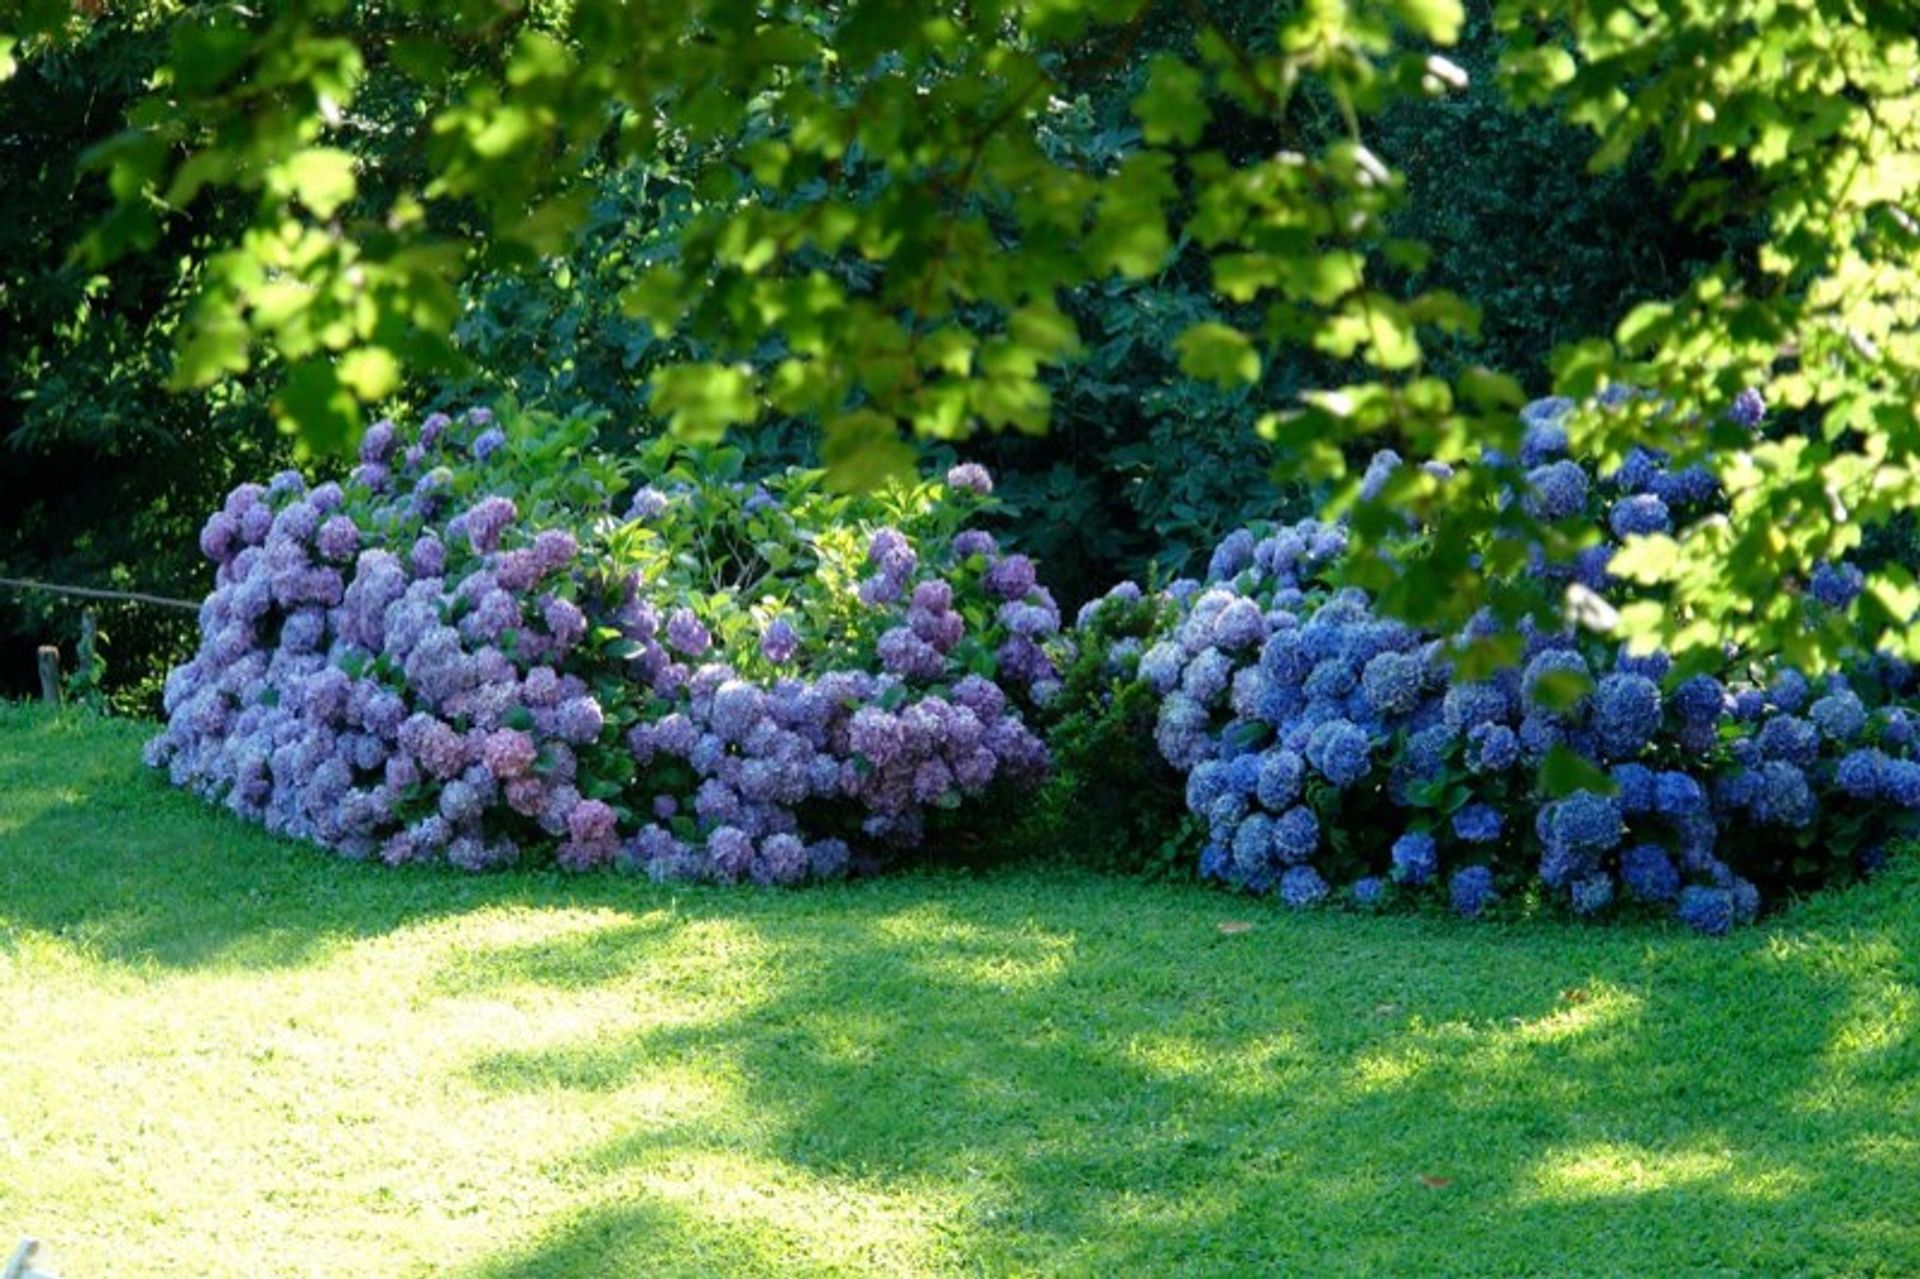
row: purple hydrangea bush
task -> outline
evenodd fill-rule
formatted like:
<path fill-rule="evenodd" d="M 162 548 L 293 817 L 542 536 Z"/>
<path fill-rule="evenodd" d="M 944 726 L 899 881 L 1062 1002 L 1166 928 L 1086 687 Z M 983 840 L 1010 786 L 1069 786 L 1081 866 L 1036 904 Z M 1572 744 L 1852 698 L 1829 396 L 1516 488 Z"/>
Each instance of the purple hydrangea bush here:
<path fill-rule="evenodd" d="M 1756 915 L 1762 897 L 1869 871 L 1920 813 L 1920 758 L 1913 715 L 1902 703 L 1916 688 L 1910 667 L 1881 654 L 1815 681 L 1768 655 L 1732 654 L 1716 667 L 1680 669 L 1663 654 L 1632 655 L 1590 631 L 1546 631 L 1526 620 L 1503 627 L 1484 614 L 1458 635 L 1427 634 L 1377 614 L 1364 591 L 1340 583 L 1346 536 L 1340 525 L 1311 521 L 1235 531 L 1216 548 L 1203 580 L 1176 581 L 1163 592 L 1151 634 L 1107 642 L 1108 665 L 1157 699 L 1153 746 L 1185 780 L 1187 809 L 1206 832 L 1199 864 L 1203 876 L 1301 908 L 1336 899 L 1367 907 L 1428 894 L 1473 917 L 1505 897 L 1543 896 L 1588 917 L 1633 906 L 1668 912 L 1699 931 L 1717 934 Z M 1536 554 L 1527 570 L 1549 588 L 1619 594 L 1606 566 L 1620 542 L 1710 515 L 1723 499 L 1713 472 L 1640 449 L 1604 474 L 1568 455 L 1567 400 L 1530 404 L 1513 497 L 1541 520 L 1589 519 L 1615 536 L 1561 564 Z M 1861 588 L 1858 571 L 1835 564 L 1807 582 L 1803 605 L 1817 622 L 1849 607 Z M 1138 616 L 1139 587 L 1128 584 L 1082 613 L 1083 635 L 1098 637 L 1109 610 Z M 1462 654 L 1501 641 L 1519 661 L 1470 678 Z M 1401 463 L 1382 453 L 1363 482 L 1377 493 Z M 1755 395 L 1735 405 L 1734 420 L 1757 427 L 1765 407 Z M 1569 793 L 1548 793 L 1543 777 L 1572 779 Z"/>
<path fill-rule="evenodd" d="M 174 781 L 276 831 L 355 857 L 480 869 L 547 860 L 573 871 L 613 865 L 662 879 L 787 884 L 842 875 L 918 848 L 932 819 L 976 804 L 998 788 L 1038 785 L 1050 761 L 1028 718 L 1055 692 L 1060 614 L 1030 563 L 966 524 L 990 502 L 991 480 L 979 466 L 959 466 L 948 480 L 859 499 L 827 493 L 815 471 L 743 481 L 737 452 L 652 450 L 636 462 L 594 453 L 592 426 L 529 415 L 505 422 L 482 408 L 457 418 L 435 413 L 410 438 L 388 421 L 369 429 L 349 477 L 312 485 L 293 471 L 235 489 L 201 534 L 216 582 L 201 611 L 199 651 L 166 682 L 167 724 L 146 755 Z"/>

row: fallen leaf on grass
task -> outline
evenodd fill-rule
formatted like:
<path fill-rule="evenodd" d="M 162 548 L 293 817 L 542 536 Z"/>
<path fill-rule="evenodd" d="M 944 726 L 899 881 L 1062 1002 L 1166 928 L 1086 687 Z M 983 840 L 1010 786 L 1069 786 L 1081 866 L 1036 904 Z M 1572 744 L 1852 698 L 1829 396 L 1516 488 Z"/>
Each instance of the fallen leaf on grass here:
<path fill-rule="evenodd" d="M 1445 1188 L 1452 1184 L 1450 1178 L 1428 1174 L 1421 1174 L 1418 1179 L 1422 1185 L 1432 1188 Z"/>
<path fill-rule="evenodd" d="M 1223 935 L 1234 935 L 1246 933 L 1252 930 L 1254 926 L 1250 921 L 1236 920 L 1219 922 L 1218 931 Z"/>

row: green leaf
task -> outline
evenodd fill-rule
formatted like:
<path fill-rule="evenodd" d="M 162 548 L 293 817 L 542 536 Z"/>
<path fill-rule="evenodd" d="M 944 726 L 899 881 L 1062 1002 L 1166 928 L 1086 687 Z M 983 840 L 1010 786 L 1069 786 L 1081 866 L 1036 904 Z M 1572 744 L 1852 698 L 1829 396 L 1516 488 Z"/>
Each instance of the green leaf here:
<path fill-rule="evenodd" d="M 1464 12 L 1460 0 L 1396 0 L 1395 7 L 1408 26 L 1427 38 L 1441 44 L 1452 44 L 1457 40 L 1464 18 Z"/>
<path fill-rule="evenodd" d="M 1532 683 L 1531 698 L 1551 710 L 1563 712 L 1571 710 L 1593 690 L 1593 682 L 1589 676 L 1573 670 L 1553 670 L 1542 673 Z"/>
<path fill-rule="evenodd" d="M 203 388 L 211 385 L 227 374 L 244 372 L 249 366 L 250 331 L 241 318 L 222 308 L 216 311 L 203 311 L 195 315 L 176 358 L 169 387 L 176 390 Z"/>
<path fill-rule="evenodd" d="M 1607 571 L 1625 579 L 1649 585 L 1667 580 L 1680 561 L 1680 546 L 1672 537 L 1664 534 L 1628 536 L 1609 562 Z"/>
<path fill-rule="evenodd" d="M 402 37 L 388 45 L 388 53 L 395 65 L 411 78 L 424 84 L 437 84 L 447 78 L 453 67 L 454 51 L 443 42 L 423 37 Z"/>
<path fill-rule="evenodd" d="M 362 402 L 373 402 L 389 396 L 397 389 L 400 379 L 400 366 L 393 353 L 384 347 L 370 346 L 355 349 L 342 356 L 339 363 L 339 380 L 352 390 Z"/>
<path fill-rule="evenodd" d="M 1132 206 L 1110 203 L 1104 206 L 1089 237 L 1088 250 L 1093 260 L 1102 267 L 1134 279 L 1150 277 L 1159 272 L 1171 247 L 1164 223 L 1157 209 L 1147 214 Z"/>
<path fill-rule="evenodd" d="M 1173 55 L 1160 53 L 1151 60 L 1147 88 L 1132 103 L 1132 112 L 1141 121 L 1143 137 L 1151 144 L 1191 146 L 1199 141 L 1210 118 L 1209 109 L 1205 101 L 1205 79 L 1201 72 Z"/>
<path fill-rule="evenodd" d="M 655 372 L 650 380 L 652 412 L 667 418 L 671 432 L 678 438 L 691 444 L 718 444 L 729 427 L 752 421 L 758 410 L 752 379 L 746 367 L 708 363 L 671 364 Z"/>
<path fill-rule="evenodd" d="M 1672 304 L 1657 302 L 1645 302 L 1635 307 L 1621 320 L 1616 330 L 1616 339 L 1621 347 L 1630 349 L 1649 344 L 1650 340 L 1659 338 L 1667 329 L 1673 313 Z"/>
<path fill-rule="evenodd" d="M 564 44 L 549 34 L 538 30 L 523 30 L 508 64 L 506 78 L 509 84 L 518 87 L 540 80 L 562 80 L 572 71 L 572 56 Z"/>
<path fill-rule="evenodd" d="M 310 359 L 291 366 L 273 403 L 280 428 L 296 437 L 302 452 L 333 456 L 345 456 L 351 443 L 359 437 L 362 422 L 359 404 L 351 392 L 341 383 L 333 363 L 322 359 Z"/>
<path fill-rule="evenodd" d="M 319 217 L 328 218 L 356 194 L 357 184 L 354 174 L 354 158 L 347 152 L 333 148 L 317 147 L 296 152 L 277 168 L 273 185 L 283 193 L 296 197 Z"/>
<path fill-rule="evenodd" d="M 253 42 L 245 28 L 229 20 L 186 19 L 174 24 L 170 35 L 174 84 L 180 91 L 195 95 L 210 93 L 219 87 L 245 64 Z"/>
<path fill-rule="evenodd" d="M 1014 340 L 1027 348 L 1042 362 L 1054 361 L 1077 352 L 1079 348 L 1079 336 L 1073 321 L 1049 300 L 1043 303 L 1032 303 L 1014 312 L 1008 319 L 1008 333 Z"/>
<path fill-rule="evenodd" d="M 620 293 L 619 300 L 623 313 L 631 318 L 644 319 L 657 330 L 671 330 L 679 323 L 687 308 L 682 274 L 674 267 L 660 266 L 649 269 Z"/>
<path fill-rule="evenodd" d="M 1227 325 L 1215 322 L 1203 322 L 1187 329 L 1174 341 L 1180 369 L 1189 376 L 1209 381 L 1224 388 L 1258 381 L 1261 369 L 1260 359 L 1247 335 Z"/>
<path fill-rule="evenodd" d="M 879 488 L 891 481 L 912 478 L 916 451 L 903 439 L 893 420 L 873 410 L 860 409 L 834 417 L 827 422 L 821 450 L 829 484 L 840 492 L 862 492 Z"/>
<path fill-rule="evenodd" d="M 1614 793 L 1617 787 L 1607 772 L 1564 745 L 1556 743 L 1550 749 L 1542 763 L 1539 775 L 1539 787 L 1548 797 L 1558 799 L 1582 790 L 1605 795 Z"/>

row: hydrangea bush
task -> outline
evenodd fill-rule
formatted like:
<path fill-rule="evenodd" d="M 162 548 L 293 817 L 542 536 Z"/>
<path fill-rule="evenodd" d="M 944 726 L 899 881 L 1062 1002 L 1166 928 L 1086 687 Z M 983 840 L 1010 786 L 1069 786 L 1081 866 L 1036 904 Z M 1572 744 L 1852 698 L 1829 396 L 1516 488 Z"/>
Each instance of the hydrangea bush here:
<path fill-rule="evenodd" d="M 938 482 L 856 499 L 827 492 L 818 473 L 795 470 L 747 483 L 735 451 L 677 452 L 665 444 L 634 460 L 594 453 L 590 423 L 477 410 L 457 419 L 434 414 L 408 439 L 386 421 L 367 432 L 356 469 L 342 481 L 310 485 L 294 472 L 235 489 L 201 535 L 217 581 L 201 612 L 199 650 L 166 684 L 167 727 L 148 747 L 149 763 L 248 819 L 354 857 L 484 868 L 546 859 L 573 870 L 612 865 L 666 879 L 791 883 L 843 874 L 917 848 L 931 819 L 970 807 L 1001 787 L 1034 787 L 1050 762 L 1028 719 L 1057 689 L 1060 615 L 1030 562 L 966 523 L 991 503 L 991 478 L 964 464 Z"/>
<path fill-rule="evenodd" d="M 1460 635 L 1430 635 L 1376 614 L 1365 592 L 1340 583 L 1346 536 L 1340 525 L 1309 522 L 1236 531 L 1216 549 L 1203 580 L 1172 583 L 1147 635 L 1104 636 L 1109 696 L 1144 687 L 1158 701 L 1152 729 L 1157 753 L 1185 779 L 1187 809 L 1205 828 L 1201 874 L 1302 908 L 1338 897 L 1367 908 L 1428 894 L 1473 917 L 1503 898 L 1546 896 L 1585 916 L 1637 905 L 1670 912 L 1701 932 L 1720 933 L 1758 913 L 1762 897 L 1871 871 L 1890 838 L 1913 829 L 1920 788 L 1913 715 L 1900 704 L 1915 682 L 1906 664 L 1874 654 L 1817 681 L 1765 655 L 1731 654 L 1716 668 L 1678 670 L 1664 655 L 1624 653 L 1591 631 L 1548 631 L 1524 618 L 1505 626 L 1484 615 Z M 1527 571 L 1547 590 L 1569 589 L 1598 601 L 1620 592 L 1608 568 L 1625 544 L 1713 514 L 1722 497 L 1708 468 L 1671 468 L 1660 454 L 1638 450 L 1604 474 L 1568 455 L 1568 400 L 1530 404 L 1520 458 L 1489 460 L 1520 478 L 1509 496 L 1545 521 L 1592 520 L 1614 536 L 1559 564 L 1536 552 Z M 1809 625 L 1839 624 L 1862 587 L 1857 570 L 1833 564 L 1805 583 Z M 1141 590 L 1127 583 L 1082 614 L 1090 638 L 1113 617 L 1139 618 Z M 1518 660 L 1476 679 L 1461 655 L 1502 640 Z M 1384 492 L 1402 463 L 1382 453 L 1365 479 L 1368 493 Z M 1732 421 L 1758 428 L 1765 406 L 1752 394 L 1732 406 Z"/>
<path fill-rule="evenodd" d="M 1065 763 L 1037 812 L 1100 833 L 1107 861 L 1139 863 L 1198 846 L 1201 875 L 1302 908 L 1337 898 L 1368 909 L 1427 896 L 1474 917 L 1515 899 L 1547 898 L 1582 916 L 1652 908 L 1712 934 L 1754 917 L 1764 897 L 1869 872 L 1920 811 L 1911 668 L 1873 653 L 1816 680 L 1771 655 L 1731 654 L 1708 668 L 1617 650 L 1601 634 L 1483 616 L 1459 634 L 1430 634 L 1383 616 L 1348 578 L 1348 532 L 1338 521 L 1249 526 L 1218 545 L 1203 577 L 1150 591 L 1126 582 L 1082 610 L 1070 637 L 1033 564 L 969 523 L 992 505 L 992 479 L 977 465 L 863 498 L 828 492 L 815 471 L 745 479 L 738 452 L 656 446 L 635 459 L 596 453 L 590 423 L 479 411 L 429 418 L 407 439 L 388 422 L 371 429 L 351 475 L 313 486 L 293 472 L 239 487 L 205 525 L 201 547 L 217 568 L 197 654 L 168 679 L 166 730 L 150 744 L 150 762 L 244 817 L 355 857 L 484 868 L 545 860 L 573 870 L 612 865 L 666 879 L 789 884 L 875 866 L 923 847 L 931 827 L 978 828 L 994 794 L 1037 786 L 1053 764 L 1042 725 Z M 1480 464 L 1510 480 L 1503 502 L 1568 534 L 1591 526 L 1611 535 L 1570 555 L 1510 554 L 1538 594 L 1584 593 L 1590 618 L 1624 594 L 1611 572 L 1673 528 L 1715 515 L 1723 500 L 1712 471 L 1639 450 L 1603 470 L 1570 455 L 1566 400 L 1529 405 L 1520 449 Z M 1857 569 L 1835 562 L 1813 574 L 1796 602 L 1810 627 L 1845 627 L 1863 588 Z M 1388 453 L 1369 467 L 1362 495 L 1389 497 L 1409 472 Z M 1766 410 L 1756 394 L 1733 404 L 1728 420 L 1758 430 Z M 1429 463 L 1421 483 L 1455 483 L 1448 467 Z M 1515 660 L 1493 667 L 1473 657 L 1491 646 Z M 1422 530 L 1406 520 L 1406 553 L 1420 553 Z"/>

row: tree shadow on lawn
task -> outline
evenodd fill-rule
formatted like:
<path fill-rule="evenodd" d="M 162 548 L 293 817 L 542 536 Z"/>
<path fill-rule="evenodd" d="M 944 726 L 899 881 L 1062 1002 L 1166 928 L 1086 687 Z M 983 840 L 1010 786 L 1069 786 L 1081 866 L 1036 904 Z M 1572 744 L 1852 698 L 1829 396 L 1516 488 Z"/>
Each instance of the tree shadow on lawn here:
<path fill-rule="evenodd" d="M 730 1254 L 726 1272 L 938 1269 L 1006 1273 L 1401 1275 L 1909 1275 L 1920 1271 L 1919 1055 L 1913 1036 L 1920 976 L 1903 943 L 1919 878 L 1909 866 L 1892 880 L 1819 905 L 1777 930 L 1716 942 L 1671 934 L 1534 925 L 1470 929 L 1440 920 L 1262 916 L 1254 933 L 1222 937 L 1207 920 L 1255 909 L 1174 889 L 1125 899 L 1089 880 L 1024 896 L 933 889 L 921 903 L 845 902 L 825 917 L 754 916 L 753 992 L 728 1013 L 662 1026 L 637 1024 L 475 1061 L 471 1078 L 487 1090 L 604 1097 L 669 1071 L 729 1082 L 731 1102 L 721 1114 L 656 1115 L 544 1172 L 582 1189 L 579 1214 L 475 1273 L 713 1273 L 705 1258 Z M 465 967 L 457 983 L 546 983 L 592 960 L 594 937 L 502 949 Z M 835 1232 L 857 1233 L 881 1200 L 912 1222 L 886 1260 L 867 1265 L 834 1254 Z M 672 940 L 632 936 L 634 990 Z M 733 1182 L 711 1184 L 717 1159 Z"/>
<path fill-rule="evenodd" d="M 139 762 L 139 748 L 152 725 L 40 713 L 0 705 L 0 943 L 10 931 L 47 934 L 97 959 L 125 967 L 279 969 L 310 964 L 339 945 L 494 906 L 648 908 L 652 886 L 609 876 L 571 877 L 555 871 L 476 876 L 446 868 L 397 868 L 349 862 L 312 846 L 280 839 L 193 795 L 176 790 Z"/>
<path fill-rule="evenodd" d="M 521 986 L 630 996 L 631 1016 L 599 1019 L 592 1035 L 475 1060 L 467 1082 L 485 1095 L 547 1094 L 615 1107 L 650 1080 L 667 1080 L 657 1112 L 541 1171 L 578 1192 L 578 1211 L 474 1274 L 885 1271 L 1370 1274 L 1920 1274 L 1919 967 L 1911 955 L 1920 873 L 1911 859 L 1871 886 L 1829 896 L 1722 943 L 1649 928 L 1458 924 L 1444 919 L 1294 916 L 1204 890 L 1013 870 L 983 882 L 930 874 L 793 894 L 670 891 L 613 877 L 482 876 L 356 866 L 267 836 L 163 785 L 136 763 L 140 725 L 109 731 L 0 718 L 0 930 L 46 932 L 125 968 L 289 968 L 349 942 L 488 907 L 604 907 L 615 916 L 536 943 L 459 948 L 439 978 L 443 995 Z M 720 1089 L 723 1105 L 692 1107 L 673 1081 L 690 1072 Z M 1258 921 L 1252 932 L 1223 936 L 1213 925 L 1232 916 Z"/>

